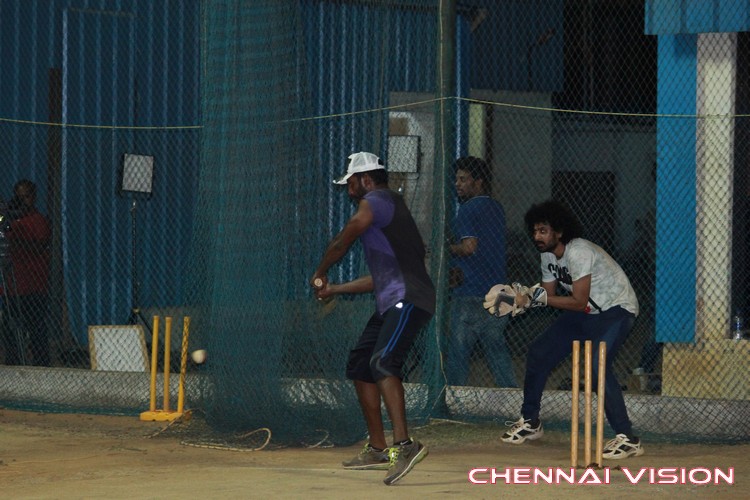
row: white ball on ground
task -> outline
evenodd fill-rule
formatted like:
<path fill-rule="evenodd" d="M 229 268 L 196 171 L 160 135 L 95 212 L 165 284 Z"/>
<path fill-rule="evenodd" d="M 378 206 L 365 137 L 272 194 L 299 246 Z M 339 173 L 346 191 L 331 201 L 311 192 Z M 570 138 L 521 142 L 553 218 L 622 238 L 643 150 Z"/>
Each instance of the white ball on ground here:
<path fill-rule="evenodd" d="M 191 357 L 193 361 L 197 364 L 201 364 L 205 362 L 206 360 L 207 354 L 206 350 L 202 349 L 200 349 L 192 352 Z"/>

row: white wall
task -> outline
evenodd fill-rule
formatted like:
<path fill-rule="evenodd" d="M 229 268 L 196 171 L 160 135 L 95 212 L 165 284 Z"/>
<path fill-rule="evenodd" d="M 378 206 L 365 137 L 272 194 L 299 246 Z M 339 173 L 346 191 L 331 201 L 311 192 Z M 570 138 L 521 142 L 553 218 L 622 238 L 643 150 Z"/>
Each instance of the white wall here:
<path fill-rule="evenodd" d="M 542 93 L 517 93 L 474 90 L 471 95 L 472 102 L 492 107 L 491 135 L 486 144 L 491 148 L 494 173 L 493 195 L 504 205 L 509 229 L 523 234 L 523 215 L 531 204 L 551 197 L 551 174 L 556 171 L 613 172 L 616 178 L 616 244 L 619 251 L 626 251 L 635 240 L 635 222 L 655 206 L 655 192 L 652 172 L 655 162 L 655 127 L 648 123 L 640 125 L 603 123 L 599 117 L 573 114 L 553 114 L 551 95 Z M 403 118 L 408 127 L 406 133 L 421 136 L 421 158 L 418 173 L 391 177 L 394 190 L 403 182 L 405 196 L 425 239 L 429 241 L 435 220 L 433 213 L 435 106 L 432 94 L 391 94 L 391 105 L 419 102 L 428 103 L 390 111 L 390 116 Z M 471 131 L 469 141 L 473 152 L 477 151 L 478 137 L 484 132 L 475 128 Z"/>

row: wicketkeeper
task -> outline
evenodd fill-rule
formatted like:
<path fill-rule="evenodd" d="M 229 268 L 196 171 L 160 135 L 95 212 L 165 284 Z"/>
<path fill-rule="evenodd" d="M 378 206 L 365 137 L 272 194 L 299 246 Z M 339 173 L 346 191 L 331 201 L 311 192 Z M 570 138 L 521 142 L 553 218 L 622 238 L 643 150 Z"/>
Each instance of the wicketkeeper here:
<path fill-rule="evenodd" d="M 596 346 L 601 340 L 607 343 L 607 351 L 604 408 L 607 419 L 617 435 L 604 446 L 603 459 L 618 459 L 642 455 L 644 451 L 640 439 L 634 435 L 623 397 L 621 386 L 616 378 L 613 366 L 616 356 L 632 328 L 638 312 L 638 301 L 629 280 L 621 268 L 607 252 L 597 245 L 581 237 L 582 231 L 577 218 L 567 207 L 556 201 L 550 200 L 531 207 L 525 215 L 525 224 L 534 244 L 541 254 L 542 283 L 529 288 L 519 284 L 493 286 L 486 296 L 484 306 L 491 314 L 515 316 L 535 307 L 553 307 L 565 311 L 529 346 L 524 384 L 524 397 L 519 421 L 507 423 L 510 428 L 501 438 L 505 443 L 518 444 L 543 437 L 543 429 L 540 418 L 541 397 L 550 373 L 561 362 L 570 355 L 573 340 L 592 340 Z M 598 366 L 593 366 L 593 379 L 598 377 Z M 567 293 L 557 295 L 558 286 Z"/>

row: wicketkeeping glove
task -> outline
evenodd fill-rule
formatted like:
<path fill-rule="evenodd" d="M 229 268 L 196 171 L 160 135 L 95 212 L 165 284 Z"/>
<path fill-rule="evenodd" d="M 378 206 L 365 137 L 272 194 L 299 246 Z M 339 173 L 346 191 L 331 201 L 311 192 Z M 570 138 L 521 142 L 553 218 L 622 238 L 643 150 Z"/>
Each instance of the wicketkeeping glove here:
<path fill-rule="evenodd" d="M 513 283 L 513 288 L 517 294 L 515 305 L 523 309 L 524 312 L 527 308 L 539 307 L 543 307 L 547 305 L 547 294 L 546 289 L 539 284 L 536 284 L 529 288 L 519 283 Z"/>
<path fill-rule="evenodd" d="M 547 307 L 547 293 L 545 288 L 539 284 L 533 285 L 530 290 L 531 292 L 531 307 Z"/>
<path fill-rule="evenodd" d="M 501 317 L 511 313 L 516 314 L 514 304 L 516 296 L 516 292 L 511 286 L 503 284 L 497 284 L 490 289 L 485 296 L 483 306 L 489 313 L 497 317 Z"/>

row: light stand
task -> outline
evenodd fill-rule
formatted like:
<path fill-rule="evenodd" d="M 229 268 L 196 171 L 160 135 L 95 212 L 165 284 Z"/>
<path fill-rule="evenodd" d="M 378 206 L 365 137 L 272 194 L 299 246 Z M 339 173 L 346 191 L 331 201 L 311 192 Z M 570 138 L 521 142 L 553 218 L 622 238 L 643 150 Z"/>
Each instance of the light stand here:
<path fill-rule="evenodd" d="M 137 266 L 137 227 L 136 223 L 137 203 L 138 198 L 147 199 L 151 198 L 153 183 L 153 170 L 154 160 L 153 156 L 138 155 L 125 153 L 123 160 L 121 194 L 128 194 L 132 200 L 130 211 L 131 217 L 131 281 L 132 285 L 131 308 L 128 324 L 136 325 L 140 322 L 148 332 L 152 331 L 148 323 L 142 315 L 139 304 L 140 283 L 138 279 Z"/>
<path fill-rule="evenodd" d="M 3 291 L 2 301 L 3 305 L 3 324 L 12 331 L 16 346 L 18 362 L 22 365 L 26 365 L 26 351 L 27 347 L 26 336 L 19 322 L 21 318 L 20 305 L 18 301 L 15 275 L 13 270 L 10 252 L 10 244 L 5 232 L 11 227 L 8 218 L 8 207 L 0 198 L 0 285 Z M 9 354 L 6 350 L 6 363 Z"/>
<path fill-rule="evenodd" d="M 136 226 L 136 214 L 137 202 L 134 197 L 130 210 L 131 214 L 131 238 L 132 242 L 131 255 L 131 280 L 132 284 L 131 305 L 131 313 L 127 324 L 137 325 L 139 321 L 150 331 L 148 323 L 142 315 L 139 305 L 139 292 L 140 284 L 137 273 L 137 244 L 136 239 L 137 235 Z"/>

